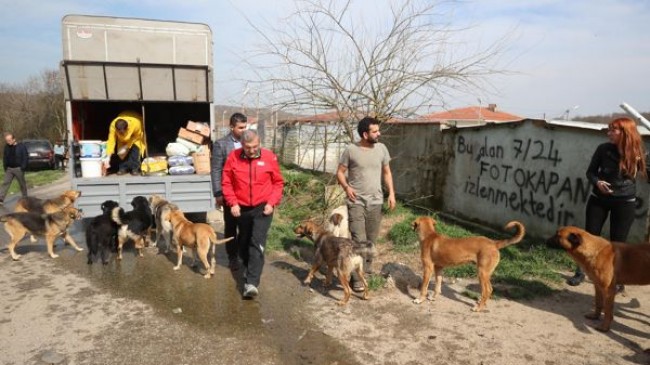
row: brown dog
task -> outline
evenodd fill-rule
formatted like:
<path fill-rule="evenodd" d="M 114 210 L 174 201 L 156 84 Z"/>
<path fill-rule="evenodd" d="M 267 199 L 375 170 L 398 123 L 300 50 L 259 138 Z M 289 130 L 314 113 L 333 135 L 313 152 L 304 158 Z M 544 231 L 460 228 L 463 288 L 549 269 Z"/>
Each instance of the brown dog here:
<path fill-rule="evenodd" d="M 363 243 L 356 243 L 349 238 L 337 237 L 330 232 L 322 228 L 312 221 L 307 221 L 302 223 L 294 229 L 294 233 L 299 237 L 306 237 L 312 240 L 315 246 L 315 251 L 314 262 L 306 278 L 303 282 L 305 285 L 309 285 L 315 273 L 324 262 L 327 266 L 327 273 L 325 285 L 327 288 L 332 284 L 333 270 L 336 268 L 339 280 L 344 290 L 344 298 L 336 303 L 339 305 L 346 305 L 351 295 L 351 290 L 349 281 L 352 272 L 356 271 L 362 282 L 364 287 L 363 299 L 368 300 L 368 285 L 364 275 L 363 265 L 364 259 L 374 255 L 374 250 L 371 243 L 367 242 Z"/>
<path fill-rule="evenodd" d="M 75 190 L 66 190 L 59 197 L 48 199 L 43 199 L 32 197 L 22 197 L 17 202 L 14 211 L 17 212 L 29 212 L 43 214 L 49 214 L 58 212 L 69 206 L 73 205 L 76 200 L 81 196 L 81 191 Z M 33 242 L 37 242 L 35 236 L 31 235 L 29 239 Z"/>
<path fill-rule="evenodd" d="M 151 245 L 157 246 L 161 236 L 164 236 L 167 246 L 165 253 L 170 251 L 172 244 L 172 227 L 170 222 L 168 216 L 171 211 L 179 209 L 177 205 L 171 203 L 158 195 L 154 194 L 149 197 L 150 206 L 153 214 L 156 227 L 155 242 Z"/>
<path fill-rule="evenodd" d="M 60 211 L 73 204 L 78 199 L 81 194 L 81 191 L 75 190 L 68 190 L 63 192 L 60 196 L 50 199 L 41 199 L 33 197 L 23 197 L 18 200 L 15 207 L 15 212 L 30 212 L 44 214 L 51 214 Z"/>
<path fill-rule="evenodd" d="M 226 243 L 234 238 L 232 237 L 220 240 L 217 239 L 216 233 L 210 225 L 205 223 L 194 223 L 188 220 L 180 209 L 176 209 L 170 211 L 166 218 L 173 228 L 173 239 L 176 243 L 177 258 L 177 264 L 173 270 L 179 270 L 182 262 L 184 246 L 193 249 L 193 266 L 196 261 L 197 253 L 206 270 L 204 278 L 209 279 L 215 272 L 215 254 L 216 244 Z M 207 257 L 211 247 L 212 245 L 212 263 L 209 263 Z"/>
<path fill-rule="evenodd" d="M 430 217 L 419 217 L 412 223 L 412 227 L 418 234 L 421 250 L 421 257 L 423 269 L 423 280 L 419 298 L 412 300 L 417 304 L 423 302 L 425 297 L 429 300 L 435 300 L 435 297 L 441 293 L 442 273 L 444 268 L 472 262 L 476 263 L 481 290 L 481 297 L 477 304 L 472 310 L 477 311 L 483 310 L 492 293 L 491 277 L 500 260 L 499 249 L 520 242 L 526 233 L 523 225 L 515 220 L 506 224 L 505 229 L 518 228 L 515 236 L 506 240 L 496 241 L 483 236 L 479 236 L 459 238 L 450 238 L 435 232 L 435 220 Z M 433 296 L 427 295 L 431 275 L 435 271 L 436 278 L 435 290 Z"/>
<path fill-rule="evenodd" d="M 81 212 L 72 206 L 68 206 L 61 211 L 50 214 L 43 214 L 28 212 L 11 213 L 0 217 L 0 222 L 4 222 L 5 229 L 10 237 L 10 241 L 8 247 L 10 254 L 13 260 L 17 260 L 22 256 L 15 253 L 15 248 L 19 241 L 28 233 L 34 236 L 44 237 L 46 241 L 48 253 L 51 258 L 56 258 L 60 255 L 54 254 L 54 242 L 57 237 L 63 236 L 64 240 L 72 246 L 78 251 L 83 251 L 68 233 L 69 226 L 77 219 L 81 219 Z"/>
<path fill-rule="evenodd" d="M 650 285 L 650 244 L 630 244 L 611 242 L 601 237 L 590 234 L 582 229 L 571 226 L 560 228 L 548 242 L 563 247 L 594 283 L 595 291 L 595 306 L 593 312 L 584 316 L 589 319 L 599 319 L 601 312 L 604 312 L 604 320 L 596 329 L 603 332 L 608 331 L 613 319 L 613 310 L 617 284 L 642 285 Z"/>

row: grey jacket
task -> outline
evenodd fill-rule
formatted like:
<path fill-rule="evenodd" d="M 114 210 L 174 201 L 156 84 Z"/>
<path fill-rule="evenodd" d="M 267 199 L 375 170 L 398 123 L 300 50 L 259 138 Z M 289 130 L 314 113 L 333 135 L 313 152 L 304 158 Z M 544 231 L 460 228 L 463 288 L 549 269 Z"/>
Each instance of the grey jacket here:
<path fill-rule="evenodd" d="M 222 175 L 223 167 L 228 156 L 233 149 L 234 151 L 234 145 L 235 141 L 231 133 L 217 140 L 213 143 L 211 162 L 211 174 L 213 189 L 213 195 L 216 197 L 222 197 Z"/>

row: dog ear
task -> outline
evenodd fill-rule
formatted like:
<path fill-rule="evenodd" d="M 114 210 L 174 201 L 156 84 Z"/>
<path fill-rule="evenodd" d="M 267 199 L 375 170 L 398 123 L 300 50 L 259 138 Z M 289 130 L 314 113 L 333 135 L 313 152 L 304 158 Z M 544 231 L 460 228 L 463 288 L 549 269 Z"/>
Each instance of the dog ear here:
<path fill-rule="evenodd" d="M 412 229 L 412 230 L 416 231 L 418 228 L 419 224 L 417 220 L 417 219 L 413 221 L 411 225 Z"/>
<path fill-rule="evenodd" d="M 582 237 L 578 234 L 574 233 L 570 233 L 567 237 L 567 241 L 571 243 L 572 249 L 574 249 L 581 245 L 582 243 Z"/>
<path fill-rule="evenodd" d="M 100 208 L 103 212 L 106 208 L 106 203 L 102 203 Z"/>
<path fill-rule="evenodd" d="M 335 226 L 339 226 L 343 220 L 343 216 L 341 214 L 337 213 L 330 215 L 330 222 Z"/>

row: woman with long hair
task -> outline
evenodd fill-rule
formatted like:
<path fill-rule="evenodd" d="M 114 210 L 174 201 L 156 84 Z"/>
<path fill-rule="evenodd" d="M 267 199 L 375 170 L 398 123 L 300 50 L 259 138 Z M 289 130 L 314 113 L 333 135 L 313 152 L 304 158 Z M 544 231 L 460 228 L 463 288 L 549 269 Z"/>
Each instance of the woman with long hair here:
<path fill-rule="evenodd" d="M 624 117 L 612 120 L 608 126 L 607 134 L 609 141 L 598 146 L 592 158 L 586 173 L 587 178 L 593 186 L 592 193 L 587 202 L 585 230 L 593 235 L 600 235 L 604 224 L 609 215 L 610 223 L 610 241 L 626 242 L 629 231 L 635 218 L 634 214 L 636 201 L 636 178 L 640 176 L 647 177 L 646 168 L 645 149 L 634 120 Z M 566 280 L 569 285 L 579 285 L 584 279 L 585 275 L 578 266 L 574 276 Z"/>

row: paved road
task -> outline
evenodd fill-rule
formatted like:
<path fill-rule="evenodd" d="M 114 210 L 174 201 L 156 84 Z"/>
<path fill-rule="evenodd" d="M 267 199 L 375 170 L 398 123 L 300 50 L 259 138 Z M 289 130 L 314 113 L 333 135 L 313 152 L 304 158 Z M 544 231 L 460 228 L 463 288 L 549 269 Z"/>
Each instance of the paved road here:
<path fill-rule="evenodd" d="M 172 271 L 174 257 L 159 254 L 157 248 L 147 248 L 144 258 L 137 258 L 133 251 L 126 250 L 123 262 L 110 261 L 109 265 L 86 265 L 86 252 L 77 252 L 59 242 L 55 250 L 62 256 L 56 260 L 48 258 L 42 241 L 33 244 L 24 238 L 17 250 L 23 255 L 20 261 L 12 262 L 6 249 L 7 235 L 0 229 L 0 285 L 2 292 L 0 299 L 0 338 L 4 339 L 0 352 L 0 364 L 43 364 L 42 357 L 48 350 L 63 355 L 66 364 L 353 364 L 352 356 L 346 349 L 314 326 L 308 315 L 302 309 L 310 298 L 309 291 L 300 285 L 299 278 L 305 275 L 305 270 L 278 256 L 267 261 L 258 300 L 246 301 L 240 295 L 241 279 L 227 269 L 224 247 L 218 249 L 218 267 L 214 278 L 207 280 L 189 266 L 187 257 L 182 270 Z M 71 186 L 67 178 L 53 184 L 30 191 L 33 196 L 52 197 Z M 83 222 L 77 222 L 71 232 L 78 243 L 84 248 Z M 4 210 L 12 209 L 16 199 L 10 197 Z"/>

